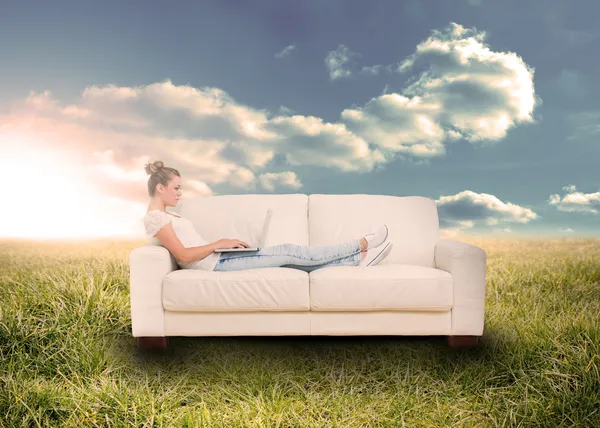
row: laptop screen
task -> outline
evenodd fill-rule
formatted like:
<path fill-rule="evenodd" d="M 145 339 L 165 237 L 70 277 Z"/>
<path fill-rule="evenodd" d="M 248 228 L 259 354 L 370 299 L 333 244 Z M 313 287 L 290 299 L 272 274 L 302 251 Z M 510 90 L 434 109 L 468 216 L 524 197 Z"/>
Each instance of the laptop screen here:
<path fill-rule="evenodd" d="M 257 247 L 262 248 L 264 248 L 264 244 L 265 244 L 272 215 L 272 210 L 270 207 L 267 211 L 260 238 Z"/>

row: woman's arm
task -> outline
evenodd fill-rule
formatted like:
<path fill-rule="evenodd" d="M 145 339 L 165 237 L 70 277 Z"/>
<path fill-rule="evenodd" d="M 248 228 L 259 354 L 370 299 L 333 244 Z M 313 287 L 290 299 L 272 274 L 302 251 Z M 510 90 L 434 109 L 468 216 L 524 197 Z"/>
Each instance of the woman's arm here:
<path fill-rule="evenodd" d="M 170 218 L 163 213 L 156 211 L 148 214 L 145 223 L 147 233 L 151 236 L 155 236 L 161 243 L 174 257 L 179 262 L 185 264 L 203 259 L 213 252 L 218 248 L 249 247 L 249 245 L 243 241 L 235 239 L 220 239 L 212 243 L 205 245 L 185 248 L 175 232 Z"/>
<path fill-rule="evenodd" d="M 161 228 L 155 236 L 156 236 L 164 247 L 168 249 L 175 259 L 181 263 L 187 264 L 197 260 L 200 260 L 206 257 L 216 249 L 224 246 L 225 240 L 221 239 L 210 244 L 185 248 L 177 236 L 172 226 L 171 221 L 163 226 Z"/>
<path fill-rule="evenodd" d="M 232 239 L 222 238 L 210 244 L 199 246 L 185 248 L 183 251 L 184 263 L 190 263 L 194 261 L 203 259 L 213 252 L 218 248 L 235 248 L 244 247 L 248 248 L 249 246 L 246 242 L 236 239 Z"/>
<path fill-rule="evenodd" d="M 185 263 L 190 263 L 199 260 L 203 259 L 212 253 L 218 248 L 222 248 L 222 245 L 218 243 L 222 240 L 220 240 L 206 245 L 185 248 L 184 253 L 184 257 Z"/>

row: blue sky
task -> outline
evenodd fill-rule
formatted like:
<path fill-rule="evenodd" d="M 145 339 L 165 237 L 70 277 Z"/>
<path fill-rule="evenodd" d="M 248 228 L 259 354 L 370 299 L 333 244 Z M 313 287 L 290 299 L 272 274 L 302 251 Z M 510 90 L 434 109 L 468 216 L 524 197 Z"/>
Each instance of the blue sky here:
<path fill-rule="evenodd" d="M 456 0 L 452 1 L 347 1 L 77 2 L 17 2 L 0 4 L 0 93 L 0 154 L 33 178 L 15 195 L 21 207 L 32 204 L 34 170 L 51 157 L 60 168 L 46 176 L 72 189 L 68 211 L 91 220 L 72 232 L 81 236 L 93 229 L 98 234 L 132 235 L 148 205 L 143 163 L 159 159 L 182 172 L 185 196 L 254 193 L 300 193 L 420 195 L 438 200 L 441 228 L 445 235 L 552 236 L 599 236 L 600 182 L 597 165 L 600 158 L 600 91 L 596 77 L 600 64 L 600 31 L 594 21 L 600 9 L 598 2 Z M 26 231 L 1 229 L 0 236 L 23 235 Z M 65 236 L 66 224 L 55 235 Z"/>

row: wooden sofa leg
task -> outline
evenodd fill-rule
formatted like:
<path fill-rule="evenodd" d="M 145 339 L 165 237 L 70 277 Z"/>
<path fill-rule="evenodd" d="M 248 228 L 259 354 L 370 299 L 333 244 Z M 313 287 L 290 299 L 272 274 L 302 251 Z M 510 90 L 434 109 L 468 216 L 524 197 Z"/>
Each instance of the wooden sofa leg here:
<path fill-rule="evenodd" d="M 462 336 L 448 336 L 448 345 L 452 348 L 469 348 L 474 347 L 478 345 L 478 340 L 480 336 Z"/>
<path fill-rule="evenodd" d="M 158 349 L 166 349 L 168 344 L 167 337 L 136 337 L 136 343 L 138 348 L 143 349 L 147 349 L 151 350 Z"/>

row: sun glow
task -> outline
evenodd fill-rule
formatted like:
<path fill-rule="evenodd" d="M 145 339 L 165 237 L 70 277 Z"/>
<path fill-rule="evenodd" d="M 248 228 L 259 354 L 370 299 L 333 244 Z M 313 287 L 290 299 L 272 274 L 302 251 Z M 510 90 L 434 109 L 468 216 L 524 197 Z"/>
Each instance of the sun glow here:
<path fill-rule="evenodd" d="M 3 191 L 2 205 L 0 212 L 0 237 L 35 239 L 80 239 L 105 237 L 114 235 L 115 229 L 99 211 L 101 203 L 91 190 L 91 186 L 86 182 L 83 168 L 76 159 L 64 150 L 46 147 L 26 132 L 3 132 L 0 128 L 0 157 L 2 161 L 0 175 Z"/>

